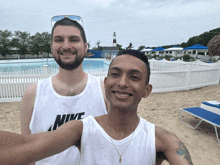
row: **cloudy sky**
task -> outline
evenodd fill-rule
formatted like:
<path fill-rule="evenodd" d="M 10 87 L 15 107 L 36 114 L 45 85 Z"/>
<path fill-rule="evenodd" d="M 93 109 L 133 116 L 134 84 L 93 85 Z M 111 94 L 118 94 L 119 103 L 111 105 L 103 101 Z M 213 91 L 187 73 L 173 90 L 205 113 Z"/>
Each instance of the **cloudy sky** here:
<path fill-rule="evenodd" d="M 188 40 L 189 38 L 220 27 L 220 0 L 134 0 L 16 0 L 10 0 L 6 1 L 0 0 L 0 30 L 9 30 L 13 32 L 17 30 L 26 31 L 33 35 L 38 32 L 50 32 L 51 28 L 51 17 L 55 15 L 65 14 L 72 15 L 80 15 L 83 19 L 83 24 L 87 37 L 87 41 L 90 41 L 92 47 L 96 46 L 96 42 L 100 40 L 102 46 L 112 46 L 113 37 L 113 33 L 116 32 L 117 43 L 121 45 L 124 49 L 131 42 L 136 49 L 141 45 L 153 47 L 168 45 L 179 44 Z"/>

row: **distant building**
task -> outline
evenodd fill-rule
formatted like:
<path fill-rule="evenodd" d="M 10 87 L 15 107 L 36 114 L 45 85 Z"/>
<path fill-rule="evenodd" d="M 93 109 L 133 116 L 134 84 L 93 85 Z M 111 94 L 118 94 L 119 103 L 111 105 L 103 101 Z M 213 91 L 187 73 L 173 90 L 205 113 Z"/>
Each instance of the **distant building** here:
<path fill-rule="evenodd" d="M 113 46 L 116 46 L 117 45 L 116 36 L 116 32 L 114 32 L 113 35 Z"/>
<path fill-rule="evenodd" d="M 113 46 L 101 46 L 101 48 L 100 46 L 101 50 L 98 50 L 96 49 L 99 49 L 99 47 L 97 48 L 95 48 L 96 50 L 90 50 L 88 50 L 90 51 L 86 53 L 85 57 L 90 58 L 102 58 L 111 59 L 117 55 L 119 51 L 119 48 L 115 45 L 117 45 L 116 36 L 116 32 L 114 32 L 113 35 Z"/>
<path fill-rule="evenodd" d="M 116 46 L 103 46 L 102 48 L 102 52 L 101 57 L 104 58 L 105 58 L 109 55 L 114 56 L 118 54 L 119 48 Z"/>

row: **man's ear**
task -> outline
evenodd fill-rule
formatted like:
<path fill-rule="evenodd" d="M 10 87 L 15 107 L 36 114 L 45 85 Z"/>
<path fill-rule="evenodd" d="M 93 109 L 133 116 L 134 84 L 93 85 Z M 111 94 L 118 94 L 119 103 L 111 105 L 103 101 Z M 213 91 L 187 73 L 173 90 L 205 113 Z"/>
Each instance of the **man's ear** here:
<path fill-rule="evenodd" d="M 52 47 L 53 42 L 52 40 L 51 45 L 51 52 L 53 55 L 52 49 L 53 51 L 53 45 Z"/>
<path fill-rule="evenodd" d="M 87 46 L 88 46 L 86 41 L 84 44 L 85 54 L 87 51 Z"/>
<path fill-rule="evenodd" d="M 145 93 L 143 97 L 146 98 L 149 96 L 152 90 L 152 85 L 151 84 L 147 84 L 146 86 L 145 84 Z"/>
<path fill-rule="evenodd" d="M 104 90 L 106 88 L 106 84 L 107 78 L 106 76 L 104 79 Z"/>

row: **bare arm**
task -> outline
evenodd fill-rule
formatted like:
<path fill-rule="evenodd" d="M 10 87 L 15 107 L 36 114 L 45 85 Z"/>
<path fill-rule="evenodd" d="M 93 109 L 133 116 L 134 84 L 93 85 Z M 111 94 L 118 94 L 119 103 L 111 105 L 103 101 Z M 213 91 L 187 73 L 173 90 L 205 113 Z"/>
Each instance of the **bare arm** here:
<path fill-rule="evenodd" d="M 178 137 L 171 133 L 161 128 L 157 127 L 156 128 L 156 146 L 157 152 L 161 152 L 164 153 L 165 158 L 164 156 L 161 162 L 161 159 L 158 159 L 157 165 L 158 165 L 164 161 L 167 157 L 167 159 L 170 164 L 171 165 L 193 165 L 190 155 L 186 147 L 183 143 Z"/>
<path fill-rule="evenodd" d="M 54 131 L 47 132 L 29 135 L 22 135 L 13 133 L 5 132 L 0 132 L 0 164 L 8 165 L 15 164 L 19 164 L 26 165 L 32 162 L 34 162 L 53 155 L 59 153 L 72 146 L 78 143 L 81 137 L 83 125 L 82 121 L 74 121 L 74 120 L 64 124 L 56 130 Z"/>
<path fill-rule="evenodd" d="M 21 105 L 20 119 L 21 129 L 21 134 L 25 135 L 30 134 L 31 134 L 31 130 L 29 128 L 30 121 L 32 116 L 34 106 L 36 94 L 37 83 L 30 85 L 25 91 L 22 98 Z M 35 165 L 34 161 L 33 163 L 29 164 L 30 165 Z"/>
<path fill-rule="evenodd" d="M 182 165 L 193 165 L 189 152 L 185 145 L 179 140 L 177 140 L 173 145 L 172 149 L 169 150 L 165 152 L 165 155 L 167 155 L 168 160 L 171 165 L 179 164 Z"/>

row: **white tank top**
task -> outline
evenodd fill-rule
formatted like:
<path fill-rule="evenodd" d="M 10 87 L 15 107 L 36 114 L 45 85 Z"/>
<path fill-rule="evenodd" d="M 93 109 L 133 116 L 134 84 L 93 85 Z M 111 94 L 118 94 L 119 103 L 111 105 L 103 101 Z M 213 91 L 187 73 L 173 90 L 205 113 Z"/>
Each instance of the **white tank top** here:
<path fill-rule="evenodd" d="M 121 140 L 115 140 L 111 138 L 97 122 L 94 117 L 90 116 L 83 120 L 83 131 L 81 139 L 81 159 L 80 164 L 83 165 L 155 165 L 156 160 L 155 137 L 155 125 L 151 123 L 147 122 L 147 121 L 140 117 L 140 121 L 137 127 L 134 132 L 133 139 L 131 134 L 127 137 Z M 122 154 L 121 159 L 123 160 L 119 164 L 119 155 L 115 148 L 116 147 L 120 154 Z M 112 145 L 112 140 L 115 146 Z M 123 153 L 124 149 L 126 152 Z"/>
<path fill-rule="evenodd" d="M 53 87 L 52 82 L 52 77 L 50 77 L 41 81 L 37 83 L 36 97 L 32 117 L 30 123 L 29 128 L 32 134 L 41 132 L 45 132 L 55 130 L 64 123 L 70 120 L 79 120 L 84 118 L 90 115 L 94 116 L 98 116 L 103 115 L 107 113 L 104 101 L 100 82 L 97 78 L 93 76 L 88 74 L 88 78 L 86 86 L 84 90 L 79 95 L 73 96 L 62 96 L 56 93 Z M 59 154 L 49 157 L 35 163 L 37 165 L 79 165 L 80 154 L 78 148 L 73 146 Z"/>

